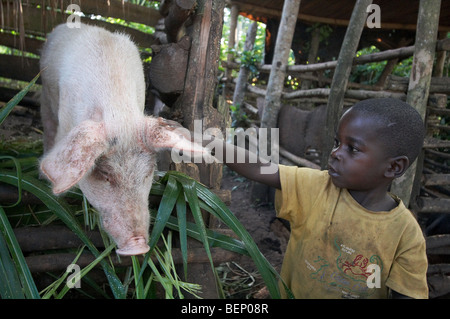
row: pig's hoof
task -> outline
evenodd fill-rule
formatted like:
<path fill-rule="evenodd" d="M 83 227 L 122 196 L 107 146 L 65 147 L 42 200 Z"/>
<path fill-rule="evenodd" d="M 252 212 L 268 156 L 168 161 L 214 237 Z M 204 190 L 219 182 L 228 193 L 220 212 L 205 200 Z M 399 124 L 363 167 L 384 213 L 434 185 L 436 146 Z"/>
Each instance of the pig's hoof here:
<path fill-rule="evenodd" d="M 117 250 L 116 251 L 117 254 L 124 256 L 128 256 L 139 255 L 144 254 L 148 252 L 150 248 L 145 241 L 143 237 L 133 237 L 127 242 L 125 246 Z"/>

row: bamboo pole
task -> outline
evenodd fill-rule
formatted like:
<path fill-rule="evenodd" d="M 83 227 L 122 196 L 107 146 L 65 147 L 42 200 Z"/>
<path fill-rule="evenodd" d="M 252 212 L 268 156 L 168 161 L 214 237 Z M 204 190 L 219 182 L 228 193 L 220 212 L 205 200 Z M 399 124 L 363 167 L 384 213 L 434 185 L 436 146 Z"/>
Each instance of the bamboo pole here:
<path fill-rule="evenodd" d="M 328 157 L 333 145 L 335 131 L 342 111 L 345 92 L 353 63 L 353 61 L 366 20 L 367 12 L 367 8 L 372 2 L 372 0 L 358 0 L 355 5 L 352 14 L 344 39 L 339 55 L 336 68 L 331 86 L 327 109 L 326 129 L 324 131 L 323 145 L 321 163 L 321 167 L 324 168 L 328 165 Z"/>
<path fill-rule="evenodd" d="M 414 107 L 421 115 L 423 119 L 425 119 L 434 59 L 435 53 L 440 12 L 441 0 L 421 0 L 419 7 L 414 57 L 411 73 L 406 102 Z M 423 165 L 418 165 L 416 160 L 409 168 L 403 176 L 395 180 L 392 185 L 391 191 L 401 198 L 407 208 L 410 201 L 417 168 Z"/>

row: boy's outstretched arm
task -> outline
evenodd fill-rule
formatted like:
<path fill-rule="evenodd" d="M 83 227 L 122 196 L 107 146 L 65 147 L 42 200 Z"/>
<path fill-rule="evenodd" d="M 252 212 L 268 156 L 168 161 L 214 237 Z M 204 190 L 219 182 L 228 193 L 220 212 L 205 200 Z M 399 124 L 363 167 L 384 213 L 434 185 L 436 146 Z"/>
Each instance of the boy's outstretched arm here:
<path fill-rule="evenodd" d="M 278 164 L 273 163 L 270 161 L 267 163 L 263 162 L 259 157 L 254 154 L 252 154 L 247 150 L 237 146 L 227 143 L 220 139 L 214 139 L 215 145 L 217 145 L 221 141 L 223 154 L 222 153 L 223 162 L 231 169 L 240 175 L 254 181 L 279 189 L 281 189 L 281 185 L 278 167 Z M 208 146 L 211 142 L 213 138 L 209 141 L 203 141 L 203 146 Z"/>

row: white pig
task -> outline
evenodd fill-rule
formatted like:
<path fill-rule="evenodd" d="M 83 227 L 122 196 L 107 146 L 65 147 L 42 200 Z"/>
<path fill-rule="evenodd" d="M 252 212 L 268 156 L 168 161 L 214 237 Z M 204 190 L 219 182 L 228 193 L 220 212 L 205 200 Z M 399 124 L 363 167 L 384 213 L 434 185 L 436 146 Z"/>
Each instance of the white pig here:
<path fill-rule="evenodd" d="M 42 75 L 41 114 L 44 127 L 44 156 L 40 164 L 41 170 L 53 184 L 53 193 L 60 194 L 77 184 L 88 200 L 100 213 L 103 227 L 118 245 L 117 253 L 123 255 L 134 255 L 146 253 L 149 249 L 148 244 L 149 221 L 148 198 L 155 167 L 155 151 L 166 148 L 175 148 L 191 152 L 204 152 L 201 147 L 190 142 L 190 137 L 182 131 L 177 123 L 144 115 L 145 86 L 142 62 L 137 48 L 126 34 L 108 32 L 103 28 L 81 24 L 81 28 L 71 28 L 64 24 L 56 27 L 48 37 L 41 54 L 41 65 Z"/>

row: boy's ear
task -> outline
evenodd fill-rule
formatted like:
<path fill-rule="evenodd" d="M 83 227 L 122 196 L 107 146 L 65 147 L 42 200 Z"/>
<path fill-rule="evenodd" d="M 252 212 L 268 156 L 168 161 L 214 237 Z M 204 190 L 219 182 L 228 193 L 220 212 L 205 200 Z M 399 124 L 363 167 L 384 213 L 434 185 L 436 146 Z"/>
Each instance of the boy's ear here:
<path fill-rule="evenodd" d="M 389 165 L 385 173 L 385 177 L 393 179 L 400 177 L 403 175 L 409 166 L 409 160 L 407 156 L 397 156 L 399 157 L 390 158 L 389 161 Z"/>

